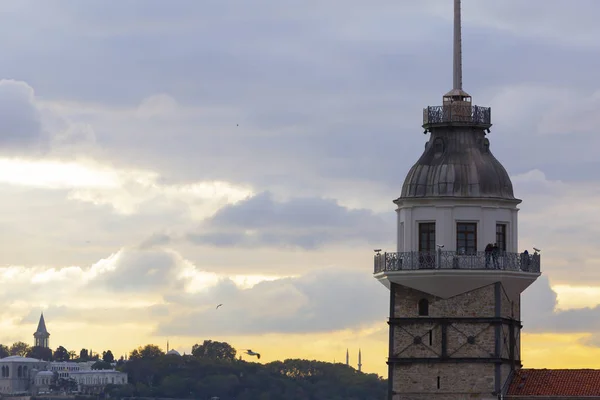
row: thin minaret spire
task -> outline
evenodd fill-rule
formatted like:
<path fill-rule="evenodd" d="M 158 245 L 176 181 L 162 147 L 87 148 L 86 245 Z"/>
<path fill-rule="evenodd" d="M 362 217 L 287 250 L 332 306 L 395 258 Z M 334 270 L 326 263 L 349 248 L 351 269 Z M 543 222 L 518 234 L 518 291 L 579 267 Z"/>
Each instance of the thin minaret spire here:
<path fill-rule="evenodd" d="M 462 90 L 462 53 L 461 30 L 461 4 L 460 0 L 454 0 L 454 41 L 453 70 L 453 90 Z"/>
<path fill-rule="evenodd" d="M 347 348 L 346 357 L 346 365 L 349 366 L 349 352 Z"/>
<path fill-rule="evenodd" d="M 359 347 L 358 358 L 358 362 L 357 367 L 358 365 L 358 371 L 361 372 L 362 367 L 362 363 L 361 350 Z"/>

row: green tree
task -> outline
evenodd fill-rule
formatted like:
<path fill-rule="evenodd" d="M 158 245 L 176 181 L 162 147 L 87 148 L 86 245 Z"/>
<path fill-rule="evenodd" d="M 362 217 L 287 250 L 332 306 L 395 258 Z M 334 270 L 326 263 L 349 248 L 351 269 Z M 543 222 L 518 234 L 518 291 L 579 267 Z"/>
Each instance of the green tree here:
<path fill-rule="evenodd" d="M 96 361 L 91 367 L 92 370 L 105 370 L 112 369 L 112 367 L 110 363 L 103 361 Z"/>
<path fill-rule="evenodd" d="M 82 361 L 88 361 L 89 357 L 88 350 L 84 348 L 85 349 L 81 349 L 79 355 L 79 360 Z"/>
<path fill-rule="evenodd" d="M 53 355 L 54 360 L 60 362 L 69 360 L 69 354 L 68 350 L 64 347 L 63 346 L 59 346 L 55 351 Z"/>
<path fill-rule="evenodd" d="M 12 344 L 9 351 L 10 355 L 16 355 L 24 357 L 26 356 L 30 349 L 30 347 L 27 343 L 20 341 Z"/>
<path fill-rule="evenodd" d="M 106 362 L 110 363 L 114 362 L 114 356 L 110 349 L 106 351 L 104 351 L 102 355 L 102 360 Z"/>
<path fill-rule="evenodd" d="M 166 354 L 156 345 L 149 344 L 144 346 L 140 346 L 138 349 L 133 350 L 130 354 L 129 359 L 155 359 Z"/>
<path fill-rule="evenodd" d="M 217 360 L 228 360 L 232 361 L 235 360 L 236 350 L 232 346 L 225 342 L 221 342 L 209 340 L 204 340 L 203 344 L 200 345 L 196 344 L 192 347 L 192 355 L 196 357 Z"/>
<path fill-rule="evenodd" d="M 72 350 L 70 350 L 69 352 L 68 350 L 69 360 L 74 360 L 76 357 L 76 352 Z"/>
<path fill-rule="evenodd" d="M 0 358 L 8 357 L 10 355 L 9 350 L 9 349 L 6 345 L 0 344 Z"/>
<path fill-rule="evenodd" d="M 39 359 L 47 361 L 52 361 L 53 359 L 53 354 L 51 349 L 39 346 L 35 346 L 30 348 L 26 356 L 32 358 Z"/>

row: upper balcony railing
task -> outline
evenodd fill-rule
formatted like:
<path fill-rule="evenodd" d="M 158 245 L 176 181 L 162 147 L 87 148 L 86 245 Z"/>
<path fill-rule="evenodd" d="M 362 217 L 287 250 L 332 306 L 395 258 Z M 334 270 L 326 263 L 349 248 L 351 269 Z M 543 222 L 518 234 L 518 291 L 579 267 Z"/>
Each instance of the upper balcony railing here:
<path fill-rule="evenodd" d="M 439 125 L 457 124 L 458 125 L 473 125 L 488 129 L 491 125 L 491 108 L 477 106 L 450 104 L 452 105 L 434 106 L 430 106 L 423 109 L 423 127 L 427 128 Z"/>
<path fill-rule="evenodd" d="M 376 254 L 374 260 L 374 273 L 393 271 L 403 271 L 433 269 L 448 270 L 452 269 L 473 270 L 497 270 L 538 273 L 540 272 L 540 254 L 534 254 L 501 252 L 496 254 L 492 253 L 480 252 L 469 254 L 463 254 L 453 251 L 440 251 L 420 252 L 380 253 Z"/>

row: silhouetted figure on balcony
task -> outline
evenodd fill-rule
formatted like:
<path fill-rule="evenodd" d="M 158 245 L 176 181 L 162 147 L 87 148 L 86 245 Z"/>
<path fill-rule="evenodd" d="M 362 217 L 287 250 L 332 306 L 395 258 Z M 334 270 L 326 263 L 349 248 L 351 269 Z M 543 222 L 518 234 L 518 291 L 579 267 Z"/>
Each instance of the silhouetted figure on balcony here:
<path fill-rule="evenodd" d="M 529 255 L 528 250 L 526 250 L 522 253 L 521 258 L 521 269 L 524 271 L 528 271 L 529 269 L 530 258 Z"/>
<path fill-rule="evenodd" d="M 492 249 L 492 255 L 493 263 L 495 268 L 498 268 L 498 259 L 500 251 L 499 246 L 498 248 L 497 243 L 494 243 Z"/>
<path fill-rule="evenodd" d="M 494 246 L 490 243 L 488 243 L 485 248 L 485 262 L 486 268 L 488 268 L 492 257 L 493 247 Z"/>

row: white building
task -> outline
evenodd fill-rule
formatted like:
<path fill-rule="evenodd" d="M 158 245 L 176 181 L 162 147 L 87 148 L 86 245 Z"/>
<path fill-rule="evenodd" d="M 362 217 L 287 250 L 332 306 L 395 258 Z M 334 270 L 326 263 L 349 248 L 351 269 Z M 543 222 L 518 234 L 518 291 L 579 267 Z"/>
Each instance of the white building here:
<path fill-rule="evenodd" d="M 127 374 L 114 370 L 91 370 L 94 361 L 78 363 L 74 362 L 49 362 L 32 358 L 17 356 L 10 356 L 0 360 L 0 394 L 17 394 L 24 393 L 35 394 L 48 392 L 57 379 L 72 379 L 77 383 L 78 391 L 86 393 L 99 393 L 107 384 L 128 384 Z"/>
<path fill-rule="evenodd" d="M 63 362 L 50 362 L 48 369 L 53 372 L 57 372 L 59 378 L 69 378 L 71 373 L 75 372 L 84 371 L 88 371 L 92 370 L 92 366 L 96 361 L 79 362 L 65 361 Z"/>
<path fill-rule="evenodd" d="M 48 362 L 32 358 L 17 356 L 11 356 L 0 359 L 0 393 L 4 394 L 27 393 L 34 387 L 34 378 L 38 372 L 47 369 Z"/>
<path fill-rule="evenodd" d="M 107 385 L 109 384 L 120 385 L 124 385 L 128 383 L 128 377 L 126 373 L 121 372 L 114 370 L 89 370 L 85 371 L 81 370 L 70 373 L 70 378 L 73 378 L 77 383 L 79 392 L 86 393 L 94 393 L 99 391 Z"/>

